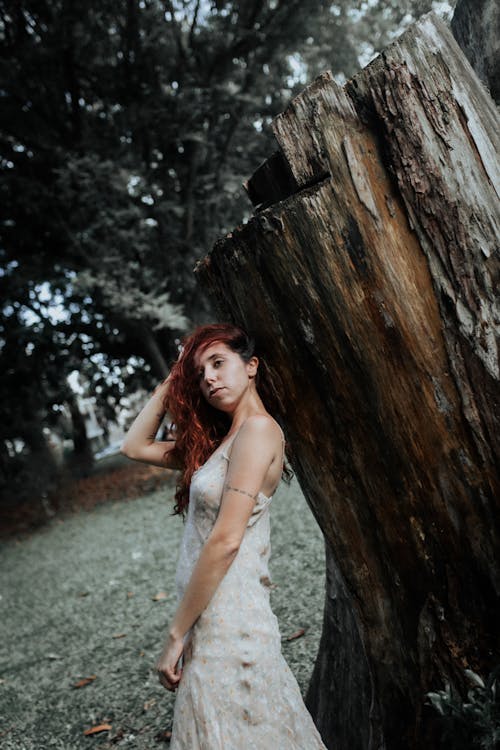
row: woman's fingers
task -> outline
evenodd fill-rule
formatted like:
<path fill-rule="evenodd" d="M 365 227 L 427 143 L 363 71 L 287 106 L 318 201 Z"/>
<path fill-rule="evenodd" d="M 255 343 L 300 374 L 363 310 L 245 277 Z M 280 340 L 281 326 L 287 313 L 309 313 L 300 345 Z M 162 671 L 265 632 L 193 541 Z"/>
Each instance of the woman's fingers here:
<path fill-rule="evenodd" d="M 168 690 L 173 691 L 177 688 L 182 674 L 182 669 L 179 674 L 175 674 L 171 669 L 166 667 L 161 670 L 157 670 L 159 678 L 160 683 Z"/>
<path fill-rule="evenodd" d="M 170 691 L 174 691 L 176 686 L 167 678 L 163 672 L 158 672 L 159 680 L 163 687 Z"/>
<path fill-rule="evenodd" d="M 181 678 L 180 672 L 179 674 L 177 674 L 170 669 L 168 669 L 167 672 L 167 680 L 173 684 L 171 685 L 177 685 L 177 684 Z"/>
<path fill-rule="evenodd" d="M 182 639 L 177 639 L 169 638 L 165 645 L 161 655 L 157 661 L 155 666 L 157 671 L 160 683 L 168 690 L 173 691 L 177 688 L 182 674 L 181 659 L 183 651 L 183 643 Z"/>

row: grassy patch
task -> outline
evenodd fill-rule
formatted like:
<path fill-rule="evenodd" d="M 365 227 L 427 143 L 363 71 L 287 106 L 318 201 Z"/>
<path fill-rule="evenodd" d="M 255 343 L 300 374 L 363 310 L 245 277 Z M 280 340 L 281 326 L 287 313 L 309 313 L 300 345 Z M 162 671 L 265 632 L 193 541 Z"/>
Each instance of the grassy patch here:
<path fill-rule="evenodd" d="M 152 668 L 163 644 L 164 633 L 175 608 L 174 573 L 183 526 L 180 518 L 170 516 L 173 492 L 171 486 L 133 501 L 109 503 L 51 523 L 30 536 L 4 543 L 1 553 L 2 577 L 0 608 L 2 635 L 0 698 L 0 741 L 4 750 L 29 750 L 128 747 L 140 750 L 156 746 L 158 735 L 170 729 L 175 697 L 160 685 Z M 322 536 L 295 481 L 289 488 L 283 483 L 273 499 L 271 577 L 276 586 L 272 592 L 272 604 L 283 634 L 283 652 L 305 694 L 320 637 L 324 588 L 324 556 Z M 82 732 L 100 723 L 110 723 L 113 729 L 90 737 Z M 284 639 L 301 628 L 306 628 L 305 636 L 289 642 Z M 96 675 L 85 687 L 75 688 L 76 682 Z M 166 592 L 166 599 L 152 601 L 157 593 Z"/>

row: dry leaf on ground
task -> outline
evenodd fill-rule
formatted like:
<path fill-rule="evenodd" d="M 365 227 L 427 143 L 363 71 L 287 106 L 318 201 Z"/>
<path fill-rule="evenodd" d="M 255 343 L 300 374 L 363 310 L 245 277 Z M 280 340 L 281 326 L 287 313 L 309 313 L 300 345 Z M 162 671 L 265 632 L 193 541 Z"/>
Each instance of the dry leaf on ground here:
<path fill-rule="evenodd" d="M 286 640 L 289 641 L 296 639 L 303 636 L 305 634 L 305 630 L 306 629 L 302 628 L 292 634 L 288 636 L 287 636 Z"/>
<path fill-rule="evenodd" d="M 112 726 L 111 724 L 103 724 L 97 725 L 88 729 L 83 732 L 84 735 L 92 735 L 103 731 L 107 731 L 111 730 Z"/>
<path fill-rule="evenodd" d="M 160 601 L 166 599 L 168 596 L 166 592 L 160 592 L 153 596 L 152 599 L 154 601 Z"/>
<path fill-rule="evenodd" d="M 82 679 L 73 685 L 74 688 L 80 688 L 85 686 L 89 684 L 96 679 L 96 675 L 92 675 L 90 676 Z"/>
<path fill-rule="evenodd" d="M 162 732 L 158 733 L 155 737 L 156 742 L 170 742 L 172 734 L 172 732 L 167 730 L 167 731 Z"/>

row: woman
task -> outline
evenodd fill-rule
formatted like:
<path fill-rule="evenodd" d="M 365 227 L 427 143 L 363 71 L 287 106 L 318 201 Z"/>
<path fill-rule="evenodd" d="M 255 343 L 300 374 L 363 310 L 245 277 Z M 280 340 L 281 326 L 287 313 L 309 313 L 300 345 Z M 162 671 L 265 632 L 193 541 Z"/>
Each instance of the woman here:
<path fill-rule="evenodd" d="M 267 410 L 259 393 L 266 394 L 267 406 L 272 407 L 273 393 L 264 363 L 254 354 L 253 340 L 241 329 L 228 323 L 201 326 L 185 340 L 182 352 L 165 382 L 160 385 L 130 428 L 121 450 L 132 459 L 183 471 L 176 494 L 175 511 L 187 515 L 176 575 L 178 606 L 156 666 L 161 684 L 170 691 L 177 691 L 171 742 L 171 750 L 322 750 L 326 749 L 302 700 L 299 687 L 281 653 L 281 642 L 277 619 L 270 608 L 268 563 L 270 551 L 269 503 L 284 471 L 284 435 L 279 425 Z M 154 438 L 167 410 L 175 427 L 175 440 L 160 442 Z"/>

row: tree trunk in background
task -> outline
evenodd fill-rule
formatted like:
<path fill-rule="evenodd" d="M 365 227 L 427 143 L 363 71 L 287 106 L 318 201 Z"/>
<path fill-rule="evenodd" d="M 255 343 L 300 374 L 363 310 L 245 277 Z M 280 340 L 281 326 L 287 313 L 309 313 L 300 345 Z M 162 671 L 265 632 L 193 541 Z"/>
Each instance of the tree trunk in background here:
<path fill-rule="evenodd" d="M 246 187 L 259 212 L 246 224 L 233 230 L 197 267 L 197 275 L 217 302 L 223 319 L 231 319 L 255 333 L 281 396 L 290 458 L 308 502 L 323 531 L 327 547 L 327 587 L 322 640 L 307 702 L 328 747 L 337 750 L 437 748 L 434 712 L 424 706 L 426 692 L 443 686 L 444 678 L 463 688 L 465 666 L 488 671 L 499 657 L 500 609 L 499 450 L 498 269 L 497 125 L 495 107 L 444 23 L 428 14 L 342 89 L 327 72 L 306 88 L 272 124 L 280 150 L 256 171 Z"/>
<path fill-rule="evenodd" d="M 87 435 L 87 431 L 84 417 L 80 411 L 77 399 L 74 394 L 70 394 L 67 398 L 67 402 L 70 411 L 72 424 L 73 454 L 71 458 L 71 467 L 83 476 L 87 475 L 93 464 L 93 454 L 89 440 Z"/>
<path fill-rule="evenodd" d="M 15 458 L 8 452 L 7 443 L 3 440 L 3 449 L 0 458 L 0 526 L 3 532 L 12 528 L 13 518 L 15 527 L 20 523 L 28 523 L 41 517 L 39 514 L 40 508 L 44 518 L 53 514 L 47 495 L 58 483 L 59 467 L 43 430 L 41 415 L 34 412 L 29 421 L 24 421 L 20 427 L 18 436 L 28 448 Z"/>
<path fill-rule="evenodd" d="M 500 101 L 500 5 L 497 0 L 458 0 L 451 24 L 451 29 L 456 39 L 478 76 L 489 89 L 493 98 L 498 105 Z"/>
<path fill-rule="evenodd" d="M 168 376 L 169 372 L 169 367 L 156 338 L 153 332 L 145 326 L 140 333 L 144 348 L 146 361 L 148 361 L 156 377 L 162 380 Z"/>

